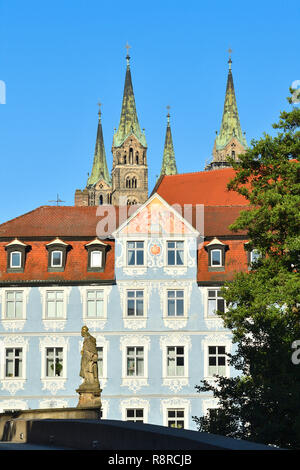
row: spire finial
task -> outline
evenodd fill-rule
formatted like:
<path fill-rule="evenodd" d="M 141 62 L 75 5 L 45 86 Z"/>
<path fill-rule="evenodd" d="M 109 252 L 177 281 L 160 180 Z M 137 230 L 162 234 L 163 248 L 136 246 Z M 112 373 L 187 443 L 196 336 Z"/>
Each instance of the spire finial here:
<path fill-rule="evenodd" d="M 229 57 L 228 63 L 229 65 L 229 70 L 231 70 L 231 66 L 232 62 L 231 56 L 232 52 L 233 52 L 231 48 L 228 49 Z"/>
<path fill-rule="evenodd" d="M 127 66 L 129 66 L 130 55 L 129 54 L 129 49 L 132 47 L 128 44 L 128 40 L 125 46 L 125 47 L 127 50 L 126 61 L 127 59 Z"/>
<path fill-rule="evenodd" d="M 100 102 L 97 103 L 97 104 L 99 108 L 98 112 L 99 120 L 100 122 L 101 118 L 101 113 L 102 115 L 101 111 L 101 107 L 102 103 Z"/>
<path fill-rule="evenodd" d="M 171 107 L 168 105 L 166 107 L 168 111 L 167 118 L 167 122 L 169 126 L 170 123 L 170 112 L 169 111 Z"/>

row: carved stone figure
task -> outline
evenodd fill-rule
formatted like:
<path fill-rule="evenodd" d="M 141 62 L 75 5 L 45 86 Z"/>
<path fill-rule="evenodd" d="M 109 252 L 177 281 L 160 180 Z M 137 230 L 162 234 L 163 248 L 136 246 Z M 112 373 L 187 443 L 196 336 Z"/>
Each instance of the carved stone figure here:
<path fill-rule="evenodd" d="M 83 347 L 81 351 L 81 362 L 80 375 L 84 380 L 84 384 L 95 384 L 95 383 L 99 385 L 97 360 L 98 362 L 98 354 L 96 346 L 96 339 L 89 334 L 88 327 L 83 326 L 81 330 L 81 336 L 84 338 Z"/>
<path fill-rule="evenodd" d="M 80 376 L 84 379 L 82 383 L 76 391 L 79 393 L 79 401 L 77 407 L 92 407 L 101 408 L 101 392 L 98 375 L 98 354 L 96 346 L 96 339 L 92 336 L 90 334 L 87 326 L 83 326 L 81 330 L 81 336 L 84 338 L 83 345 L 81 352 L 81 359 Z"/>

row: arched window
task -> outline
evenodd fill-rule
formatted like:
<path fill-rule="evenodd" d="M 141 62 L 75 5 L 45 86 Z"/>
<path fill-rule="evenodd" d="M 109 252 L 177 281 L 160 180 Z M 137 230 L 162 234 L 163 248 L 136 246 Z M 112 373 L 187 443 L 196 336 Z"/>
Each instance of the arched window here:
<path fill-rule="evenodd" d="M 127 177 L 126 180 L 126 188 L 131 188 L 131 181 L 130 177 Z"/>
<path fill-rule="evenodd" d="M 102 205 L 103 203 L 103 197 L 102 193 L 99 197 L 99 205 Z"/>
<path fill-rule="evenodd" d="M 111 195 L 107 194 L 107 202 L 109 205 L 110 201 L 110 196 Z"/>
<path fill-rule="evenodd" d="M 127 205 L 132 205 L 137 204 L 137 201 L 135 199 L 131 200 L 133 199 L 128 199 L 127 201 Z"/>
<path fill-rule="evenodd" d="M 126 165 L 127 161 L 126 153 L 123 158 L 124 165 L 125 163 Z"/>
<path fill-rule="evenodd" d="M 129 152 L 129 164 L 133 164 L 133 148 L 130 147 Z"/>
<path fill-rule="evenodd" d="M 235 157 L 235 152 L 236 151 L 232 150 L 231 155 L 234 159 Z"/>
<path fill-rule="evenodd" d="M 136 152 L 136 164 L 139 164 L 139 154 L 140 153 Z"/>
<path fill-rule="evenodd" d="M 135 188 L 137 187 L 137 180 L 135 176 L 132 178 L 132 186 L 130 187 Z"/>

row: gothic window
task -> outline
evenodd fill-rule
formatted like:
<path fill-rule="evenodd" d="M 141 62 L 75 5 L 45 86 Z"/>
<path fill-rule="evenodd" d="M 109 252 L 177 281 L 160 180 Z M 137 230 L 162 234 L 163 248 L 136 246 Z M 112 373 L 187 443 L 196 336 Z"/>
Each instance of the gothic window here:
<path fill-rule="evenodd" d="M 124 165 L 125 163 L 126 165 L 127 161 L 126 153 L 123 158 Z"/>
<path fill-rule="evenodd" d="M 137 202 L 134 198 L 133 200 L 129 199 L 127 201 L 127 205 L 133 205 L 137 204 Z"/>
<path fill-rule="evenodd" d="M 102 205 L 103 203 L 103 195 L 100 195 L 99 198 L 99 205 Z"/>
<path fill-rule="evenodd" d="M 127 177 L 126 180 L 126 188 L 130 188 L 131 186 L 130 187 L 131 181 L 130 177 Z"/>
<path fill-rule="evenodd" d="M 139 154 L 140 153 L 136 152 L 136 164 L 139 164 Z"/>
<path fill-rule="evenodd" d="M 236 151 L 232 150 L 231 155 L 234 159 L 235 157 L 235 152 Z"/>

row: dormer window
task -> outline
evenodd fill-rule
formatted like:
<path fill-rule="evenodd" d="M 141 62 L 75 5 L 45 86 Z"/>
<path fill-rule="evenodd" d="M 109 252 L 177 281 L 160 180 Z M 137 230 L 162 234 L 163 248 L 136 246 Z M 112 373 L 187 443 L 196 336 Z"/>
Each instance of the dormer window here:
<path fill-rule="evenodd" d="M 225 254 L 228 249 L 228 245 L 223 243 L 215 237 L 209 244 L 205 246 L 205 249 L 208 253 L 208 271 L 224 271 L 225 269 Z"/>
<path fill-rule="evenodd" d="M 7 252 L 7 272 L 24 272 L 26 250 L 28 246 L 17 239 L 15 239 L 4 248 Z"/>
<path fill-rule="evenodd" d="M 218 249 L 212 249 L 210 252 L 210 265 L 213 266 L 222 266 L 222 250 Z"/>
<path fill-rule="evenodd" d="M 51 256 L 51 267 L 62 267 L 63 253 L 62 251 L 52 251 Z"/>
<path fill-rule="evenodd" d="M 93 251 L 91 251 L 91 267 L 95 268 L 99 268 L 102 267 L 102 252 L 97 250 Z"/>
<path fill-rule="evenodd" d="M 64 271 L 66 263 L 67 251 L 69 245 L 57 237 L 56 239 L 52 241 L 45 246 L 48 251 L 48 272 L 60 272 Z"/>
<path fill-rule="evenodd" d="M 15 251 L 10 253 L 10 267 L 13 268 L 21 268 L 21 258 L 22 256 L 20 251 Z"/>
<path fill-rule="evenodd" d="M 87 270 L 94 272 L 103 272 L 105 267 L 107 249 L 109 249 L 109 245 L 106 244 L 97 238 L 84 246 L 88 252 L 88 257 Z"/>

